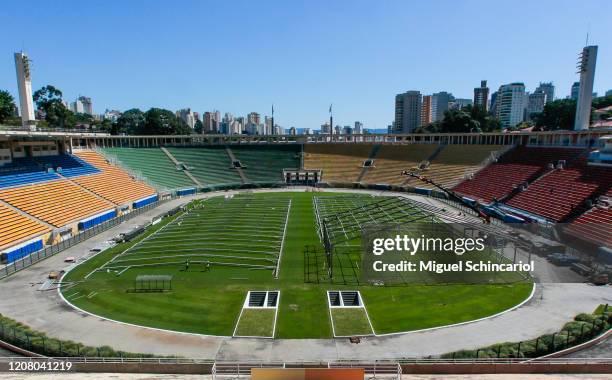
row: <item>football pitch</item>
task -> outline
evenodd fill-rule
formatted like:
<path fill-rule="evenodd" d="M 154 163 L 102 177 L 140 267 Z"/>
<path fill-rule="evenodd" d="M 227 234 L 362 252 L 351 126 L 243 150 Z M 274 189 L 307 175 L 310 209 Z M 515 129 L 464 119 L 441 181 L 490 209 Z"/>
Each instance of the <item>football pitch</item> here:
<path fill-rule="evenodd" d="M 334 311 L 338 318 L 332 317 L 326 291 L 359 291 L 374 333 L 381 334 L 414 330 L 468 321 L 492 315 L 518 304 L 531 294 L 532 284 L 528 281 L 512 281 L 497 284 L 373 286 L 359 281 L 359 231 L 364 223 L 381 223 L 400 220 L 406 222 L 433 218 L 408 201 L 397 207 L 371 207 L 378 202 L 393 202 L 389 197 L 319 192 L 284 192 L 280 193 L 244 193 L 232 196 L 218 196 L 190 203 L 185 212 L 164 219 L 133 241 L 115 246 L 82 263 L 66 274 L 61 292 L 67 301 L 84 310 L 103 317 L 140 325 L 178 331 L 214 335 L 269 336 L 272 331 L 275 338 L 333 338 L 332 325 L 344 335 L 363 334 L 363 321 L 350 321 L 351 312 Z M 322 217 L 331 218 L 337 215 L 334 236 L 346 235 L 341 244 L 352 251 L 334 255 L 334 279 L 327 278 L 328 269 L 320 226 Z M 136 278 L 172 277 L 171 290 L 155 292 L 139 291 Z M 279 295 L 260 309 L 249 306 L 248 292 L 255 294 L 271 294 L 278 290 Z"/>

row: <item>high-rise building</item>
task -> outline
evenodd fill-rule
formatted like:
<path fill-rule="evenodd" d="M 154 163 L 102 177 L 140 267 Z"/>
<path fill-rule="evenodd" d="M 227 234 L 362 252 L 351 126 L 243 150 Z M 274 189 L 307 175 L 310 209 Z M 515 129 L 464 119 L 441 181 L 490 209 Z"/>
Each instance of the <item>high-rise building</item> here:
<path fill-rule="evenodd" d="M 84 113 L 84 106 L 82 102 L 78 99 L 75 100 L 75 101 L 70 104 L 70 110 L 74 113 Z"/>
<path fill-rule="evenodd" d="M 490 99 L 490 107 L 489 105 L 490 114 L 497 116 L 497 102 L 498 92 L 496 91 L 492 93 Z"/>
<path fill-rule="evenodd" d="M 273 121 L 271 117 L 267 116 L 265 116 L 264 121 L 264 133 L 262 133 L 266 135 L 270 135 L 274 134 L 274 129 L 272 123 Z"/>
<path fill-rule="evenodd" d="M 535 89 L 534 93 L 541 91 L 542 93 L 543 91 L 546 96 L 545 104 L 553 101 L 554 99 L 555 87 L 552 82 L 540 82 L 537 88 Z"/>
<path fill-rule="evenodd" d="M 363 134 L 363 123 L 362 123 L 359 121 L 355 121 L 353 131 L 354 134 Z"/>
<path fill-rule="evenodd" d="M 571 87 L 570 98 L 570 99 L 574 100 L 578 100 L 580 89 L 580 82 L 574 82 Z"/>
<path fill-rule="evenodd" d="M 189 127 L 193 129 L 195 126 L 195 120 L 196 120 L 194 115 L 190 108 L 184 108 L 186 109 L 181 109 L 176 112 L 176 116 L 185 122 Z"/>
<path fill-rule="evenodd" d="M 453 95 L 447 92 L 444 91 L 436 93 L 432 94 L 431 107 L 431 114 L 432 122 L 441 121 L 444 117 L 444 112 L 449 109 L 449 103 L 454 100 Z"/>
<path fill-rule="evenodd" d="M 89 115 L 93 115 L 93 105 L 92 101 L 90 97 L 80 96 L 79 96 L 78 100 L 80 100 L 83 105 L 83 109 L 85 114 Z"/>
<path fill-rule="evenodd" d="M 431 109 L 432 101 L 432 96 L 430 95 L 425 95 L 422 97 L 421 116 L 421 120 L 420 124 L 421 126 L 425 126 L 431 123 L 432 121 L 432 107 Z"/>
<path fill-rule="evenodd" d="M 412 131 L 421 125 L 421 116 L 422 96 L 419 91 L 408 91 L 405 93 L 396 95 L 395 100 L 395 122 L 393 128 L 393 133 L 412 133 Z"/>
<path fill-rule="evenodd" d="M 527 97 L 525 91 L 525 87 L 523 83 L 510 83 L 512 84 L 503 85 L 499 88 L 496 101 L 496 115 L 500 121 L 503 128 L 509 128 L 514 127 L 523 121 L 524 121 L 524 115 L 527 104 Z"/>
<path fill-rule="evenodd" d="M 605 94 L 606 97 L 611 96 L 612 96 L 612 89 L 608 90 L 607 90 Z"/>
<path fill-rule="evenodd" d="M 20 112 L 22 120 L 22 127 L 30 129 L 35 129 L 35 120 L 32 89 L 31 82 L 31 77 L 30 62 L 28 57 L 24 52 L 19 52 L 14 54 L 18 88 L 20 104 Z"/>
<path fill-rule="evenodd" d="M 88 115 L 93 115 L 93 107 L 91 98 L 83 96 L 79 96 L 75 101 L 70 104 L 70 110 L 75 113 L 87 114 Z"/>
<path fill-rule="evenodd" d="M 537 90 L 533 93 L 528 95 L 528 103 L 527 108 L 526 115 L 529 120 L 533 120 L 533 115 L 543 112 L 545 103 L 546 104 L 548 96 L 543 90 Z"/>
<path fill-rule="evenodd" d="M 261 120 L 260 118 L 260 114 L 256 112 L 252 112 L 247 115 L 247 123 L 258 124 L 260 124 Z"/>
<path fill-rule="evenodd" d="M 212 112 L 205 112 L 203 120 L 203 133 L 219 133 L 220 129 L 220 111 L 214 111 Z"/>
<path fill-rule="evenodd" d="M 332 132 L 332 128 L 329 123 L 324 123 L 326 124 L 321 125 L 321 134 L 331 134 Z"/>
<path fill-rule="evenodd" d="M 295 127 L 290 127 L 289 130 L 289 135 L 295 136 L 296 134 L 297 136 L 297 131 Z"/>
<path fill-rule="evenodd" d="M 474 96 L 473 103 L 474 107 L 478 107 L 485 111 L 489 110 L 488 109 L 489 93 L 489 89 L 487 86 L 487 81 L 482 79 L 480 87 L 474 88 Z"/>
<path fill-rule="evenodd" d="M 593 92 L 594 78 L 596 66 L 597 53 L 598 47 L 596 46 L 585 46 L 579 58 L 578 72 L 580 76 L 579 95 L 577 100 L 576 115 L 574 127 L 575 130 L 581 130 L 588 129 L 590 122 L 592 100 Z"/>

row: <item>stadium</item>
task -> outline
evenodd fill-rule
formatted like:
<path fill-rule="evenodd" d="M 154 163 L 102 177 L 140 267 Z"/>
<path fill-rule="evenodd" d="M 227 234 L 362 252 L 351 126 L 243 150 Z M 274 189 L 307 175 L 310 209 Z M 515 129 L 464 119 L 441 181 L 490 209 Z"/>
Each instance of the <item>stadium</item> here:
<path fill-rule="evenodd" d="M 383 361 L 393 369 L 399 361 L 418 358 L 530 358 L 551 354 L 588 340 L 583 328 L 578 337 L 563 329 L 555 345 L 555 333 L 579 313 L 603 313 L 589 328 L 592 339 L 606 324 L 612 258 L 612 139 L 599 131 L 398 135 L 238 136 L 114 136 L 103 134 L 9 131 L 0 133 L 0 249 L 2 256 L 0 289 L 10 296 L 1 300 L 2 340 L 25 351 L 51 356 L 92 357 L 108 356 L 205 358 L 214 362 L 216 372 L 226 363 L 340 362 L 344 360 Z M 368 272 L 367 244 L 371 237 L 400 232 L 412 237 L 433 230 L 460 236 L 486 236 L 491 245 L 478 258 L 502 265 L 534 261 L 536 270 L 512 273 L 412 275 L 378 278 Z M 552 343 L 519 344 L 552 333 Z M 500 349 L 503 342 L 516 342 L 518 347 Z"/>

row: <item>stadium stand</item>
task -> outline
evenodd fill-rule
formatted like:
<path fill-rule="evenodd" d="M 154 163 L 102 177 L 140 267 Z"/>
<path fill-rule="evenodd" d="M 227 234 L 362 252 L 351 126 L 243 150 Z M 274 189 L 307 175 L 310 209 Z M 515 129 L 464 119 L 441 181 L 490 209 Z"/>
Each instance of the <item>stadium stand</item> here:
<path fill-rule="evenodd" d="M 3 223 L 0 223 L 0 251 L 7 247 L 12 246 L 21 242 L 49 232 L 51 230 L 46 226 L 23 215 L 7 206 L 0 204 L 0 219 Z"/>
<path fill-rule="evenodd" d="M 612 247 L 612 235 L 610 231 L 612 224 L 612 207 L 609 203 L 608 205 L 597 205 L 580 216 L 569 224 L 565 231 L 574 236 L 598 245 L 603 245 L 608 247 Z M 612 200 L 612 188 L 605 195 L 606 199 Z"/>
<path fill-rule="evenodd" d="M 101 212 L 112 209 L 114 205 L 91 194 L 66 178 L 59 180 L 8 189 L 0 191 L 0 199 L 25 212 L 56 227 L 62 227 L 68 224 Z"/>
<path fill-rule="evenodd" d="M 383 184 L 398 185 L 405 182 L 406 178 L 401 175 L 401 171 L 415 169 L 419 163 L 426 159 L 434 153 L 438 146 L 434 144 L 412 144 L 407 146 L 399 145 L 381 145 L 374 161 L 374 167 L 369 168 L 362 179 L 362 182 L 374 184 Z"/>
<path fill-rule="evenodd" d="M 230 148 L 237 160 L 239 160 L 243 166 L 242 170 L 247 178 L 248 182 L 259 182 L 272 183 L 283 182 L 282 172 L 284 168 L 298 169 L 300 166 L 300 157 L 299 159 L 300 146 L 296 145 L 292 145 L 282 146 L 261 147 L 255 146 L 233 146 Z"/>
<path fill-rule="evenodd" d="M 490 157 L 492 153 L 502 149 L 502 146 L 494 145 L 445 145 L 426 168 L 420 172 L 422 175 L 445 187 L 450 188 L 454 186 L 469 175 L 474 173 L 480 169 L 486 159 Z M 433 187 L 414 178 L 406 179 L 405 185 L 423 188 L 432 189 Z"/>
<path fill-rule="evenodd" d="M 548 165 L 559 160 L 564 160 L 568 161 L 578 156 L 584 150 L 572 148 L 551 148 L 518 146 L 500 157 L 497 162 L 491 164 L 474 174 L 473 178 L 465 180 L 458 185 L 454 187 L 454 191 L 465 196 L 489 203 L 494 199 L 500 200 L 522 184 L 531 182 L 549 170 Z"/>
<path fill-rule="evenodd" d="M 530 184 L 526 190 L 518 193 L 505 202 L 510 206 L 539 215 L 557 222 L 563 221 L 588 199 L 593 200 L 600 195 L 605 194 L 612 185 L 612 169 L 598 166 L 588 166 L 586 157 L 581 157 L 573 161 L 569 162 L 567 168 L 561 169 L 555 169 Z"/>
<path fill-rule="evenodd" d="M 125 167 L 129 170 L 143 176 L 145 180 L 153 186 L 159 189 L 176 189 L 185 187 L 194 186 L 193 182 L 184 174 L 182 170 L 177 169 L 175 164 L 171 161 L 163 151 L 158 148 L 104 148 L 102 153 L 111 157 L 116 157 L 118 164 Z"/>
<path fill-rule="evenodd" d="M 322 181 L 330 183 L 352 183 L 357 181 L 362 171 L 364 161 L 369 157 L 374 145 L 370 144 L 361 144 L 357 145 L 351 144 L 306 144 L 305 149 L 304 167 L 309 170 L 322 169 Z"/>
<path fill-rule="evenodd" d="M 32 158 L 45 169 L 52 169 L 65 177 L 71 177 L 99 173 L 100 171 L 86 162 L 75 156 L 67 154 L 59 154 L 61 155 L 40 156 Z"/>
<path fill-rule="evenodd" d="M 4 188 L 24 185 L 48 181 L 61 178 L 56 173 L 43 171 L 43 170 L 36 162 L 29 158 L 15 158 L 9 163 L 0 166 L 0 188 Z"/>
<path fill-rule="evenodd" d="M 230 185 L 241 184 L 242 182 L 240 177 L 236 170 L 231 168 L 232 163 L 224 147 L 208 147 L 204 148 L 198 147 L 187 147 L 183 148 L 173 147 L 168 147 L 167 150 L 180 162 L 187 166 L 189 172 L 203 184 L 209 186 Z"/>
<path fill-rule="evenodd" d="M 70 178 L 76 183 L 103 198 L 117 205 L 121 205 L 139 200 L 145 197 L 149 197 L 156 194 L 156 190 L 143 182 L 137 180 L 118 167 L 109 163 L 104 156 L 97 152 L 93 151 L 79 151 L 77 156 L 101 170 L 102 173 Z"/>

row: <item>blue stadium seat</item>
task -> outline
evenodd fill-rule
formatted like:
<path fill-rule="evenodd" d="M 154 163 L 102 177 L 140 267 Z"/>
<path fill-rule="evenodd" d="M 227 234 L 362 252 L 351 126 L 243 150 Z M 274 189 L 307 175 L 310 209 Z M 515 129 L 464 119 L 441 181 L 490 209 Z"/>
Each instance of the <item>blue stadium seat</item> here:
<path fill-rule="evenodd" d="M 56 173 L 60 173 L 65 177 L 73 177 L 98 173 L 101 171 L 78 157 L 66 154 L 61 155 L 45 156 L 30 158 L 15 158 L 11 163 L 5 164 L 0 166 L 0 188 L 25 185 L 47 181 L 62 178 Z"/>
<path fill-rule="evenodd" d="M 62 155 L 45 156 L 35 157 L 34 160 L 42 165 L 43 168 L 51 168 L 60 172 L 63 177 L 74 177 L 84 175 L 99 173 L 101 171 L 89 164 L 78 157 L 67 154 L 60 154 Z M 61 172 L 56 169 L 61 167 Z"/>

